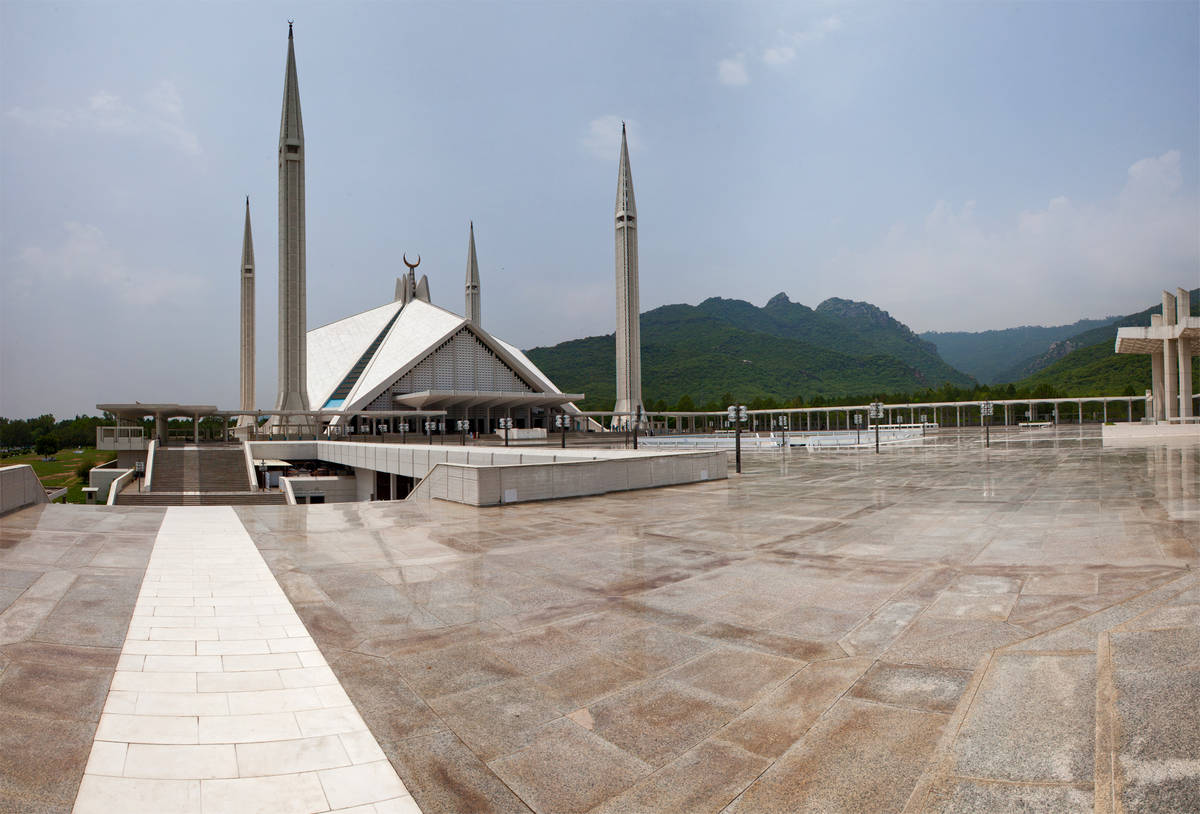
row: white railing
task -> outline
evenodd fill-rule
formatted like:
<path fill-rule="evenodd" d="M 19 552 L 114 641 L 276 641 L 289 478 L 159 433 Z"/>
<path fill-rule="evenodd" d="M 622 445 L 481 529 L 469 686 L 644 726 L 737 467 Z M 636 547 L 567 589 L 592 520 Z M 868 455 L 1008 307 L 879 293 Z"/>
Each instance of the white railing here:
<path fill-rule="evenodd" d="M 143 428 L 139 426 L 98 426 L 96 430 L 96 449 L 106 451 L 138 451 L 146 449 L 147 443 Z"/>

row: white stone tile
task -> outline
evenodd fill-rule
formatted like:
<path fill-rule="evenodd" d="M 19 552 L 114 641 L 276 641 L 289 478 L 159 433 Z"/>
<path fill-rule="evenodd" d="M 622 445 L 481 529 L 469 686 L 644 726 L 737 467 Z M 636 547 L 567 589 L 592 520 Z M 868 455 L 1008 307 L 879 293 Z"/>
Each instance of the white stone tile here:
<path fill-rule="evenodd" d="M 115 714 L 134 714 L 135 710 L 138 693 L 134 692 L 118 690 L 110 690 L 102 711 Z"/>
<path fill-rule="evenodd" d="M 314 688 L 321 702 L 322 706 L 331 708 L 351 705 L 352 701 L 339 683 L 334 685 L 325 685 Z"/>
<path fill-rule="evenodd" d="M 302 667 L 316 667 L 327 666 L 325 659 L 319 651 L 315 652 L 302 652 L 297 654 Z"/>
<path fill-rule="evenodd" d="M 320 781 L 314 772 L 302 774 L 201 781 L 201 793 L 203 804 L 203 814 L 305 814 L 328 810 L 328 805 Z"/>
<path fill-rule="evenodd" d="M 218 633 L 217 629 L 191 627 L 181 628 L 150 627 L 148 636 L 151 640 L 174 641 L 212 641 L 218 639 Z"/>
<path fill-rule="evenodd" d="M 160 606 L 153 608 L 152 614 L 156 617 L 209 617 L 214 616 L 214 608 L 203 606 L 198 607 L 194 606 Z"/>
<path fill-rule="evenodd" d="M 218 641 L 196 642 L 196 655 L 250 655 L 267 654 L 272 652 L 266 640 L 246 639 L 244 640 Z"/>
<path fill-rule="evenodd" d="M 359 731 L 344 733 L 339 736 L 351 762 L 355 764 L 369 763 L 387 759 L 375 738 L 368 729 Z"/>
<path fill-rule="evenodd" d="M 145 662 L 141 669 L 148 672 L 220 672 L 222 669 L 221 656 L 144 656 Z"/>
<path fill-rule="evenodd" d="M 232 655 L 219 657 L 225 671 L 229 672 L 245 670 L 274 670 L 294 668 L 303 666 L 295 653 L 280 653 L 278 654 L 254 655 Z"/>
<path fill-rule="evenodd" d="M 197 718 L 187 716 L 161 716 L 112 714 L 102 713 L 95 735 L 95 739 L 136 743 L 193 744 L 197 742 Z"/>
<path fill-rule="evenodd" d="M 198 738 L 199 743 L 236 743 L 299 739 L 303 734 L 293 713 L 271 713 L 222 716 L 204 716 L 199 719 Z"/>
<path fill-rule="evenodd" d="M 85 774 L 79 788 L 72 814 L 117 814 L 121 812 L 170 812 L 174 814 L 201 814 L 201 783 L 197 780 L 160 780 L 101 776 Z"/>
<path fill-rule="evenodd" d="M 276 653 L 282 653 L 289 652 L 293 653 L 317 651 L 318 648 L 310 637 L 291 637 L 280 639 L 272 639 L 268 642 L 271 652 Z"/>
<path fill-rule="evenodd" d="M 122 776 L 127 747 L 127 743 L 98 740 L 94 742 L 84 773 L 114 776 Z"/>
<path fill-rule="evenodd" d="M 130 654 L 118 656 L 117 670 L 128 671 L 141 671 L 143 668 L 145 656 L 141 655 Z"/>
<path fill-rule="evenodd" d="M 195 641 L 132 640 L 126 640 L 122 652 L 126 654 L 155 655 L 196 655 Z"/>
<path fill-rule="evenodd" d="M 218 639 L 227 641 L 252 639 L 257 640 L 265 640 L 285 636 L 284 628 L 279 626 L 264 627 L 247 623 L 229 627 L 217 627 Z"/>
<path fill-rule="evenodd" d="M 236 692 L 228 694 L 230 714 L 241 714 L 283 712 L 317 709 L 332 705 L 324 704 L 317 690 L 313 688 L 292 688 L 288 689 L 242 692 Z"/>
<path fill-rule="evenodd" d="M 318 774 L 330 806 L 334 808 L 361 805 L 404 795 L 408 792 L 400 781 L 390 763 L 384 760 L 371 763 L 341 768 L 322 770 Z"/>
<path fill-rule="evenodd" d="M 406 795 L 385 801 L 375 803 L 374 808 L 376 814 L 423 814 L 412 796 Z"/>
<path fill-rule="evenodd" d="M 197 691 L 202 692 L 238 692 L 281 689 L 285 687 L 277 671 L 244 671 L 233 673 L 205 673 L 197 675 Z"/>
<path fill-rule="evenodd" d="M 125 777 L 135 777 L 169 779 L 190 779 L 229 778 L 238 776 L 236 755 L 234 746 L 229 744 L 207 745 L 162 745 L 130 743 L 125 761 L 124 772 Z"/>
<path fill-rule="evenodd" d="M 221 716 L 231 714 L 225 693 L 144 692 L 139 694 L 136 707 L 136 714 L 145 715 Z"/>
<path fill-rule="evenodd" d="M 353 706 L 303 711 L 294 714 L 301 731 L 305 737 L 362 731 L 367 728 L 358 713 Z"/>
<path fill-rule="evenodd" d="M 136 692 L 195 692 L 197 687 L 196 673 L 186 672 L 175 673 L 167 672 L 148 673 L 142 672 L 117 671 L 114 675 L 111 686 L 113 690 Z"/>
<path fill-rule="evenodd" d="M 323 736 L 287 741 L 280 741 L 244 744 L 238 744 L 236 748 L 240 775 L 244 777 L 303 772 L 346 766 L 352 763 L 338 736 Z"/>
<path fill-rule="evenodd" d="M 315 667 L 309 667 L 286 670 L 282 670 L 278 673 L 284 687 L 314 687 L 338 683 L 335 674 L 327 665 Z"/>

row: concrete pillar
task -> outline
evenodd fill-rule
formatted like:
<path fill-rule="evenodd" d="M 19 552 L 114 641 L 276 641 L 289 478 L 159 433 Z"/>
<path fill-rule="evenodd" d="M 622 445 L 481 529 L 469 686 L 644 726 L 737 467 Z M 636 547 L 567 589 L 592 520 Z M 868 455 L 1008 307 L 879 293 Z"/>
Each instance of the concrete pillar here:
<path fill-rule="evenodd" d="M 199 418 L 198 414 L 194 414 L 193 419 L 193 443 L 198 445 L 199 439 Z"/>
<path fill-rule="evenodd" d="M 1191 339 L 1182 338 L 1172 343 L 1176 345 L 1177 357 L 1177 375 L 1179 398 L 1179 407 L 1178 416 L 1183 417 L 1189 417 L 1193 416 L 1192 381 L 1192 362 L 1193 348 Z"/>
<path fill-rule="evenodd" d="M 1077 424 L 1082 424 L 1082 406 L 1083 402 L 1081 400 L 1077 405 L 1078 410 L 1077 419 Z"/>

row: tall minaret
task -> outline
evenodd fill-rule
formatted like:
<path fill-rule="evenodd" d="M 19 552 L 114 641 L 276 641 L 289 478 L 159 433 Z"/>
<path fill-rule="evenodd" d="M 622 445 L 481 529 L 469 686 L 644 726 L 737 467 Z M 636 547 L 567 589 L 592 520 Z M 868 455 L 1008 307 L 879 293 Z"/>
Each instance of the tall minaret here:
<path fill-rule="evenodd" d="M 625 127 L 622 122 L 622 136 L 615 213 L 616 337 L 616 373 L 617 379 L 615 413 L 646 413 L 642 404 L 640 354 L 637 218 Z M 629 416 L 613 415 L 613 426 L 624 426 L 635 420 Z"/>
<path fill-rule="evenodd" d="M 247 195 L 241 270 L 241 389 L 240 410 L 254 410 L 255 392 L 255 291 L 254 260 L 251 227 L 249 200 Z M 239 416 L 238 426 L 247 426 L 255 423 L 253 416 Z"/>
<path fill-rule="evenodd" d="M 289 21 L 289 35 L 278 154 L 279 257 L 278 388 L 277 410 L 308 410 L 306 350 L 306 278 L 304 141 L 292 28 Z M 305 423 L 290 420 L 282 423 Z"/>
<path fill-rule="evenodd" d="M 467 320 L 477 327 L 481 326 L 480 280 L 472 221 L 470 225 L 470 232 L 466 273 L 465 296 L 465 316 Z"/>

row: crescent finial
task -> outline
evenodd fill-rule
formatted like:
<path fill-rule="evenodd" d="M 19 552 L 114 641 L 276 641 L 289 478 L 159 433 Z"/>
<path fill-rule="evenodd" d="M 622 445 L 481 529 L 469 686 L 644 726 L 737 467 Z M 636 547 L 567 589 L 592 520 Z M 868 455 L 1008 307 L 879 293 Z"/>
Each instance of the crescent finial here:
<path fill-rule="evenodd" d="M 406 253 L 402 254 L 404 264 L 411 269 L 415 269 L 419 264 L 420 266 L 421 258 L 419 254 L 418 255 L 416 263 L 411 263 L 407 260 Z"/>

